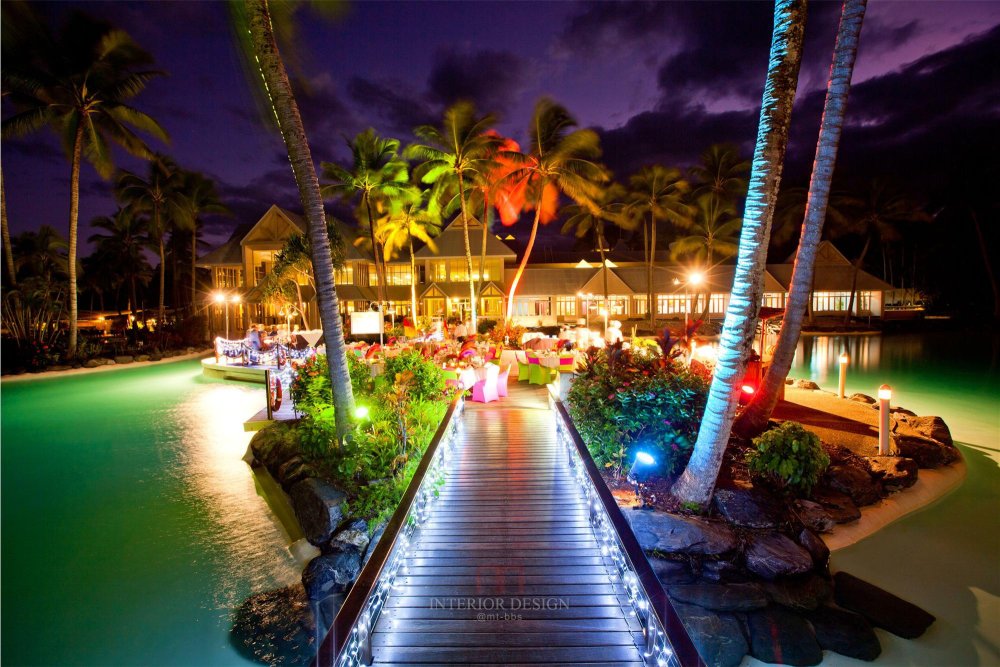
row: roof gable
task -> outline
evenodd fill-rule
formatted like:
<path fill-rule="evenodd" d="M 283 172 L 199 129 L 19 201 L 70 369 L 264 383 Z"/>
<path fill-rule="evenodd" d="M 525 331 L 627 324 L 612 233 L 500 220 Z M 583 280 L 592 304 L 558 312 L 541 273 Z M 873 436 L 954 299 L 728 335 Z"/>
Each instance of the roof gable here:
<path fill-rule="evenodd" d="M 253 243 L 283 244 L 292 234 L 304 234 L 307 230 L 304 221 L 297 215 L 280 208 L 276 204 L 272 206 L 240 241 L 241 245 Z"/>
<path fill-rule="evenodd" d="M 465 258 L 464 227 L 461 215 L 458 215 L 434 240 L 439 252 L 435 253 L 426 245 L 413 253 L 416 259 L 432 259 L 436 258 L 447 259 Z M 514 251 L 493 233 L 487 232 L 487 239 L 486 256 L 492 258 L 517 259 Z M 483 230 L 483 225 L 474 217 L 470 215 L 468 228 L 473 255 L 478 257 L 481 250 L 481 237 Z"/>
<path fill-rule="evenodd" d="M 614 270 L 607 269 L 608 274 L 607 289 L 607 294 L 624 295 L 632 294 L 633 290 L 616 274 Z M 602 271 L 598 270 L 591 279 L 586 282 L 580 291 L 604 294 L 604 280 Z"/>

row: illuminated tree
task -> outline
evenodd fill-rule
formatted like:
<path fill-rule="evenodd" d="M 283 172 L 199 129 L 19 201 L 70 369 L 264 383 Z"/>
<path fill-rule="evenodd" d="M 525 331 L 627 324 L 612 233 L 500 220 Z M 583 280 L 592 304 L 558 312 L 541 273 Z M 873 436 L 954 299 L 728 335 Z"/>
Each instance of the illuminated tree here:
<path fill-rule="evenodd" d="M 690 461 L 672 491 L 682 501 L 705 505 L 710 500 L 730 436 L 746 361 L 751 349 L 763 292 L 763 279 L 770 228 L 780 181 L 799 69 L 805 20 L 806 4 L 804 0 L 777 0 L 774 12 L 774 28 L 752 169 L 732 293 L 720 339 L 719 353 L 702 422 Z"/>
<path fill-rule="evenodd" d="M 531 122 L 528 154 L 502 152 L 501 157 L 520 165 L 510 173 L 505 182 L 505 187 L 509 187 L 510 199 L 515 202 L 524 202 L 524 207 L 535 212 L 531 232 L 520 263 L 509 288 L 507 311 L 508 316 L 512 313 L 517 288 L 530 257 L 540 223 L 547 223 L 556 217 L 560 194 L 564 194 L 578 204 L 593 207 L 609 177 L 604 167 L 594 161 L 601 155 L 598 135 L 590 129 L 570 130 L 578 124 L 565 108 L 544 97 L 536 105 Z"/>
<path fill-rule="evenodd" d="M 417 303 L 417 270 L 413 247 L 414 238 L 425 243 L 432 252 L 437 253 L 437 247 L 432 237 L 440 231 L 440 219 L 433 206 L 428 206 L 433 191 L 411 187 L 404 190 L 398 198 L 392 202 L 388 215 L 379 227 L 379 235 L 383 250 L 383 259 L 387 262 L 404 250 L 408 253 L 410 265 L 411 318 L 415 321 L 418 314 Z"/>
<path fill-rule="evenodd" d="M 323 162 L 322 166 L 324 175 L 331 182 L 321 188 L 324 195 L 333 195 L 348 199 L 360 194 L 362 212 L 366 215 L 370 241 L 372 245 L 378 283 L 377 290 L 380 307 L 385 305 L 385 267 L 376 233 L 376 219 L 373 212 L 373 200 L 383 199 L 389 202 L 400 195 L 407 186 L 409 179 L 407 163 L 399 157 L 400 144 L 398 140 L 381 138 L 370 127 L 348 144 L 352 154 L 352 166 L 349 170 L 333 163 Z"/>
<path fill-rule="evenodd" d="M 688 226 L 689 210 L 683 199 L 690 189 L 688 182 L 683 179 L 680 170 L 660 165 L 652 165 L 643 168 L 629 179 L 630 190 L 628 194 L 628 212 L 642 221 L 644 250 L 647 267 L 647 302 L 650 326 L 655 327 L 656 306 L 653 274 L 654 270 L 658 222 L 667 221 L 679 227 Z"/>
<path fill-rule="evenodd" d="M 791 367 L 812 289 L 816 253 L 822 237 L 841 132 L 845 116 L 850 86 L 867 0 L 845 0 L 839 25 L 805 213 L 782 323 L 769 369 L 750 404 L 740 416 L 735 426 L 737 432 L 747 436 L 753 436 L 763 431 L 777 403 L 780 390 Z"/>
<path fill-rule="evenodd" d="M 154 60 L 126 34 L 80 14 L 75 14 L 57 39 L 33 16 L 22 17 L 21 23 L 34 27 L 32 44 L 22 46 L 31 50 L 32 58 L 20 57 L 10 67 L 5 48 L 4 90 L 19 111 L 3 122 L 2 136 L 6 138 L 25 135 L 48 125 L 61 137 L 71 164 L 68 245 L 68 275 L 69 334 L 67 357 L 75 356 L 77 345 L 77 256 L 80 170 L 83 160 L 89 161 L 101 177 L 109 178 L 115 170 L 110 145 L 117 144 L 133 155 L 149 159 L 153 153 L 135 129 L 167 142 L 167 134 L 153 118 L 126 103 L 144 90 L 148 82 L 162 73 L 146 69 Z M 19 3 L 5 3 L 4 9 L 16 10 Z M 4 41 L 9 41 L 5 30 Z"/>
<path fill-rule="evenodd" d="M 469 102 L 460 102 L 445 110 L 442 127 L 422 126 L 413 130 L 417 137 L 425 143 L 411 145 L 407 150 L 407 156 L 423 160 L 416 173 L 422 183 L 433 184 L 439 194 L 454 193 L 461 210 L 468 280 L 469 284 L 472 329 L 477 330 L 477 297 L 468 224 L 468 196 L 473 188 L 486 187 L 487 177 L 497 167 L 493 158 L 499 137 L 488 130 L 495 120 L 492 115 L 477 116 L 474 105 Z M 452 207 L 445 206 L 446 212 Z"/>
<path fill-rule="evenodd" d="M 267 110 L 276 123 L 284 141 L 307 223 L 319 313 L 328 351 L 327 358 L 331 381 L 337 433 L 340 438 L 353 428 L 354 399 L 347 362 L 343 328 L 334 281 L 334 270 L 321 191 L 304 128 L 277 43 L 267 0 L 246 0 L 241 3 L 231 3 L 235 33 L 243 49 L 245 60 L 260 77 L 258 81 L 264 86 L 253 88 L 266 100 Z"/>

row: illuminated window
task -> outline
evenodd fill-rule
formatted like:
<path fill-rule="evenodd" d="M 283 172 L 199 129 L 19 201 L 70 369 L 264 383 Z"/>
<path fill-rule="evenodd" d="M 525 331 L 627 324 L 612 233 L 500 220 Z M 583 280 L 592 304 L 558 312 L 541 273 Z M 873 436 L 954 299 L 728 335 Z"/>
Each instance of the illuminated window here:
<path fill-rule="evenodd" d="M 433 282 L 447 282 L 448 276 L 447 262 L 444 260 L 432 260 L 430 263 L 430 275 L 429 279 Z"/>
<path fill-rule="evenodd" d="M 657 296 L 657 314 L 663 315 L 678 314 L 682 314 L 688 311 L 690 299 L 685 295 L 681 294 L 661 294 Z"/>
<path fill-rule="evenodd" d="M 409 265 L 394 265 L 390 264 L 385 267 L 386 281 L 389 286 L 409 286 L 411 283 L 411 274 Z M 375 286 L 378 282 L 378 277 L 373 266 L 369 273 L 370 279 L 370 285 Z"/>
<path fill-rule="evenodd" d="M 576 316 L 577 312 L 577 301 L 576 297 L 569 297 L 561 296 L 555 298 L 555 313 L 559 316 Z"/>
<path fill-rule="evenodd" d="M 784 293 L 779 292 L 777 293 L 765 293 L 763 297 L 762 304 L 763 307 L 776 308 L 784 308 Z"/>
<path fill-rule="evenodd" d="M 514 309 L 513 315 L 526 316 L 547 316 L 551 314 L 550 298 L 544 298 L 526 297 L 524 298 L 515 298 Z"/>
<path fill-rule="evenodd" d="M 215 267 L 214 270 L 214 283 L 216 288 L 233 288 L 242 286 L 242 268 Z"/>
<path fill-rule="evenodd" d="M 633 297 L 633 315 L 648 315 L 647 302 L 647 295 L 637 295 Z"/>
<path fill-rule="evenodd" d="M 335 284 L 340 285 L 350 285 L 354 284 L 354 273 L 352 264 L 349 264 L 341 268 L 335 269 L 334 274 Z"/>
<path fill-rule="evenodd" d="M 710 300 L 710 314 L 716 314 L 721 315 L 725 313 L 727 295 L 720 293 L 712 293 Z"/>
<path fill-rule="evenodd" d="M 850 299 L 850 292 L 844 291 L 842 292 L 814 292 L 813 299 L 813 310 L 816 312 L 846 312 Z M 871 292 L 857 292 L 855 296 L 855 306 L 856 312 L 863 312 L 870 311 L 871 303 Z"/>

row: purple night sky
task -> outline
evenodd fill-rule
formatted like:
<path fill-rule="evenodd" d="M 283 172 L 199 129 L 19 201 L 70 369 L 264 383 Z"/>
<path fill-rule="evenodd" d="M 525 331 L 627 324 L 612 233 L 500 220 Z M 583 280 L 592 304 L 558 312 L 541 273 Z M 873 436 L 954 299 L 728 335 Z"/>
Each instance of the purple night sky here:
<path fill-rule="evenodd" d="M 481 110 L 500 114 L 499 131 L 521 141 L 535 100 L 550 95 L 601 134 L 607 162 L 622 180 L 642 164 L 657 161 L 686 167 L 711 143 L 731 140 L 751 152 L 770 38 L 771 6 L 767 3 L 358 2 L 335 22 L 301 10 L 297 93 L 316 162 L 345 157 L 344 140 L 369 126 L 408 143 L 414 125 L 438 121 L 443 107 L 460 98 L 472 98 Z M 928 190 L 996 161 L 1000 110 L 1000 2 L 881 2 L 871 0 L 866 18 L 841 153 L 841 169 L 859 177 L 888 172 Z M 74 8 L 102 17 L 127 30 L 170 75 L 154 81 L 135 103 L 166 126 L 173 144 L 157 147 L 184 167 L 205 172 L 217 180 L 224 199 L 237 216 L 210 221 L 205 238 L 212 245 L 224 240 L 235 225 L 255 221 L 271 203 L 299 209 L 281 138 L 261 125 L 230 33 L 225 2 L 115 3 L 43 3 L 42 10 L 58 23 Z M 14 233 L 47 224 L 66 230 L 69 165 L 51 132 L 2 144 L 10 224 Z M 840 4 L 812 2 L 786 178 L 804 182 L 812 159 Z M 113 211 L 110 185 L 85 165 L 81 185 L 81 240 L 90 235 L 85 222 Z M 143 166 L 118 151 L 118 165 L 132 170 Z"/>

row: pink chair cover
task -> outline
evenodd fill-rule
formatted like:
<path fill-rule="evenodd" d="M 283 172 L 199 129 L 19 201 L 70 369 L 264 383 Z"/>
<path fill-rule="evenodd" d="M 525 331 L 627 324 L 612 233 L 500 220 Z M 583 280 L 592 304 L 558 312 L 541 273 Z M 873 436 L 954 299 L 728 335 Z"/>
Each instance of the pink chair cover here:
<path fill-rule="evenodd" d="M 507 386 L 510 369 L 510 365 L 506 365 L 499 373 L 497 381 L 497 392 L 499 397 L 508 397 L 508 391 Z"/>
<path fill-rule="evenodd" d="M 486 374 L 485 378 L 476 382 L 472 388 L 472 400 L 476 402 L 486 403 L 498 400 L 499 398 L 497 385 L 499 376 L 499 367 L 495 365 L 490 364 L 485 367 Z"/>

